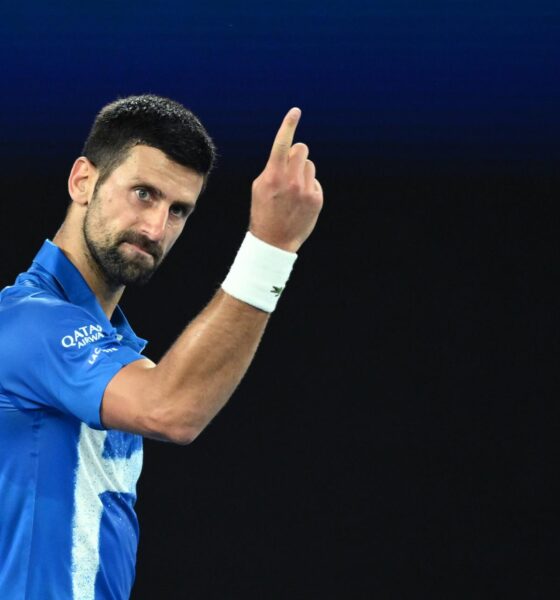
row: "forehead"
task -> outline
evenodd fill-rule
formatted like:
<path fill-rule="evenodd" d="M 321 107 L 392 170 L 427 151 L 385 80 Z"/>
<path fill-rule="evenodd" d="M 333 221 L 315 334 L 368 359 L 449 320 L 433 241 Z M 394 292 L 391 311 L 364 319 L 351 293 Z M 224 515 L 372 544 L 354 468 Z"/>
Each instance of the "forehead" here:
<path fill-rule="evenodd" d="M 160 150 L 149 146 L 137 145 L 130 150 L 126 158 L 111 174 L 108 179 L 119 185 L 126 185 L 131 183 L 151 185 L 161 190 L 164 194 L 172 197 L 177 200 L 181 199 L 191 201 L 195 200 L 201 191 L 203 183 L 203 176 L 190 168 L 179 164 L 170 159 Z"/>

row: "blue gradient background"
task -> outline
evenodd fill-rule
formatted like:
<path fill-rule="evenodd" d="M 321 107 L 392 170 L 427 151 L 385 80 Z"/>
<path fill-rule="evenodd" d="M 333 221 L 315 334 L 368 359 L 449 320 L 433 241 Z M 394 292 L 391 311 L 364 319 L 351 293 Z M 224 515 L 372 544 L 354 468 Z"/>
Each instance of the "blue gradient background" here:
<path fill-rule="evenodd" d="M 356 149 L 376 158 L 400 160 L 550 161 L 560 129 L 557 106 L 560 99 L 558 38 L 560 25 L 559 7 L 552 2 L 360 2 L 350 1 L 259 3 L 251 2 L 157 3 L 22 3 L 5 11 L 0 26 L 3 89 L 1 119 L 3 153 L 23 155 L 48 149 L 51 156 L 66 156 L 68 147 L 79 148 L 93 113 L 111 98 L 149 90 L 180 99 L 202 116 L 224 152 L 260 153 L 269 142 L 270 130 L 287 107 L 298 104 L 306 111 L 302 131 L 328 158 L 349 160 Z"/>
<path fill-rule="evenodd" d="M 255 362 L 232 401 L 192 446 L 182 449 L 147 441 L 138 505 L 141 537 L 135 599 L 340 598 L 542 598 L 560 595 L 557 469 L 558 247 L 558 141 L 560 133 L 560 7 L 558 2 L 437 1 L 289 2 L 106 2 L 24 2 L 4 7 L 0 25 L 0 223 L 0 285 L 25 268 L 46 236 L 52 237 L 65 212 L 67 174 L 100 107 L 118 96 L 149 91 L 180 100 L 200 116 L 219 147 L 219 163 L 186 234 L 148 287 L 125 293 L 124 306 L 137 334 L 150 340 L 149 357 L 157 360 L 222 281 L 246 226 L 251 180 L 260 172 L 282 114 L 294 104 L 304 109 L 297 139 L 308 143 L 326 194 L 326 205 L 313 238 L 306 245 Z"/>

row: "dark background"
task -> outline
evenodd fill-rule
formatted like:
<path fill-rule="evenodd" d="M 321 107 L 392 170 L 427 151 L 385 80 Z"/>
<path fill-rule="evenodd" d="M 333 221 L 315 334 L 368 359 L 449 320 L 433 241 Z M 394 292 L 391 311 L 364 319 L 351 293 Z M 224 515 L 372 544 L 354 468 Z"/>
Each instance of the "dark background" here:
<path fill-rule="evenodd" d="M 184 448 L 147 441 L 138 502 L 142 533 L 133 599 L 342 598 L 553 598 L 560 592 L 558 507 L 557 396 L 558 317 L 557 276 L 560 8 L 556 2 L 388 1 L 250 2 L 21 3 L 4 10 L 0 23 L 0 227 L 0 285 L 8 284 L 31 260 L 44 238 L 53 236 L 65 213 L 67 175 L 99 107 L 119 96 L 150 91 L 180 100 L 200 116 L 219 147 L 220 163 L 181 242 L 148 287 L 126 292 L 123 305 L 138 334 L 151 340 L 147 354 L 156 361 L 223 279 L 246 228 L 251 182 L 263 166 L 274 134 L 285 111 L 295 104 L 304 110 L 297 138 L 309 144 L 327 200 L 318 227 L 302 250 L 288 289 L 273 318 L 254 364 L 230 403 L 193 445 Z"/>

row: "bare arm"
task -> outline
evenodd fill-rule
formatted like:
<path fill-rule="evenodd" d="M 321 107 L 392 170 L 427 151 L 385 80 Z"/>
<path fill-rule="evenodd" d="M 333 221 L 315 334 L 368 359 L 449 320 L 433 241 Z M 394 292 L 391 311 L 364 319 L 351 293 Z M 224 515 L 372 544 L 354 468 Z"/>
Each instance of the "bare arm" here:
<path fill-rule="evenodd" d="M 186 444 L 196 437 L 228 400 L 249 366 L 268 321 L 268 314 L 232 297 L 220 289 L 206 307 L 184 331 L 157 365 L 147 360 L 137 361 L 123 368 L 107 386 L 102 403 L 101 418 L 106 427 L 139 433 L 147 436 Z M 309 149 L 303 144 L 291 145 L 300 114 L 298 109 L 292 109 L 286 116 L 276 136 L 268 163 L 253 185 L 250 226 L 252 234 L 268 243 L 292 252 L 296 252 L 313 230 L 322 205 L 322 190 L 315 176 L 315 166 L 307 158 Z"/>

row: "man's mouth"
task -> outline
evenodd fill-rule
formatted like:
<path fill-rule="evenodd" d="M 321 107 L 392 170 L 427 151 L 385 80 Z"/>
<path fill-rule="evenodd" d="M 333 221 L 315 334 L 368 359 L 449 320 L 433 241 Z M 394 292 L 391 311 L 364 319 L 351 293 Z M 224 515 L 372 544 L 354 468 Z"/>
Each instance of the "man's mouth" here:
<path fill-rule="evenodd" d="M 127 237 L 121 241 L 121 244 L 132 248 L 135 253 L 142 255 L 150 256 L 156 264 L 160 260 L 161 254 L 159 246 L 154 242 L 140 238 Z"/>
<path fill-rule="evenodd" d="M 149 257 L 157 263 L 158 257 L 152 252 L 135 243 L 126 241 L 120 244 L 130 248 L 136 253 L 140 255 Z"/>
<path fill-rule="evenodd" d="M 152 256 L 148 252 L 139 246 L 133 243 L 129 242 L 124 242 L 122 243 L 132 248 L 136 251 L 143 254 Z"/>

